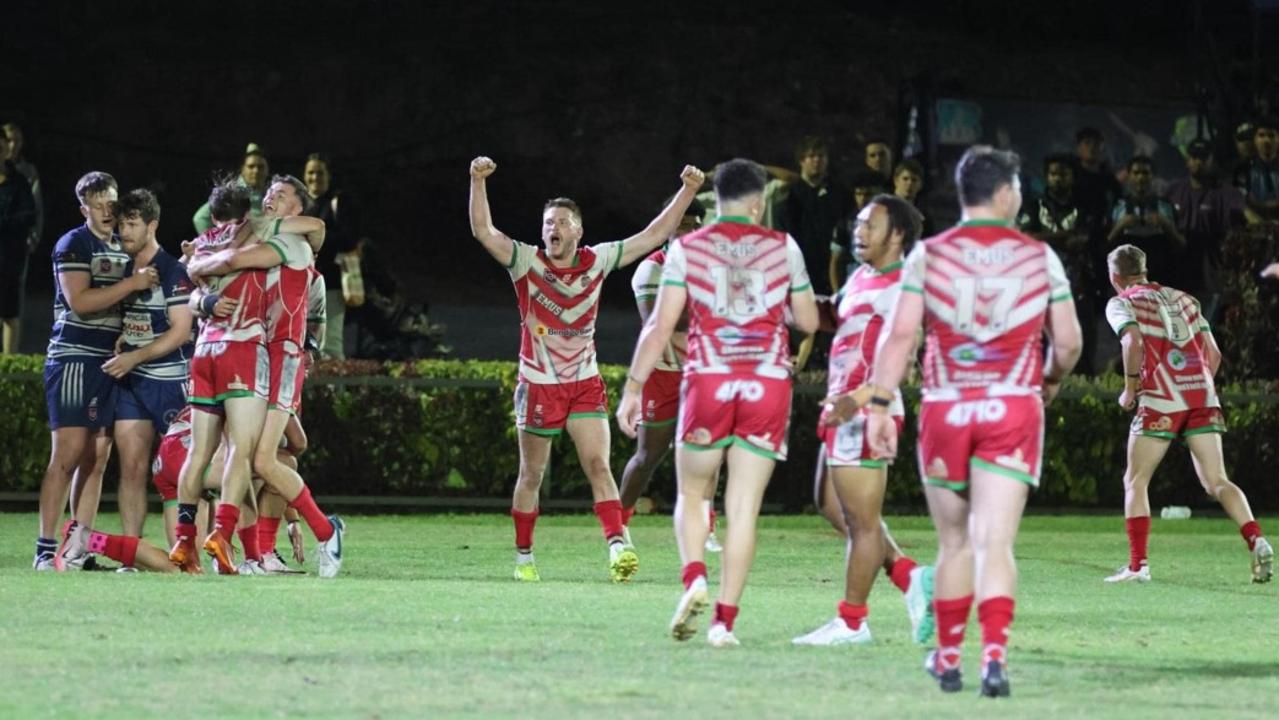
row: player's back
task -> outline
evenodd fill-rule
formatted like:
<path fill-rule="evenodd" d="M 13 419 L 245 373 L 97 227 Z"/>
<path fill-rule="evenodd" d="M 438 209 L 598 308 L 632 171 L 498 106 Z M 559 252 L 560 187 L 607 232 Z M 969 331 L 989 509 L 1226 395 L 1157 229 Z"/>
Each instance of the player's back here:
<path fill-rule="evenodd" d="M 311 269 L 314 264 L 314 252 L 304 236 L 292 233 L 278 233 L 279 219 L 265 219 L 257 222 L 256 232 L 281 255 L 284 262 L 266 272 L 268 342 L 292 342 L 300 349 L 305 338 L 309 295 L 311 282 Z"/>
<path fill-rule="evenodd" d="M 267 305 L 266 272 L 254 269 L 237 271 L 221 276 L 210 276 L 203 279 L 207 290 L 223 297 L 236 299 L 238 303 L 231 315 L 225 318 L 209 317 L 202 325 L 197 344 L 216 342 L 251 342 L 264 343 L 266 339 L 266 309 Z M 204 232 L 195 241 L 195 253 L 197 257 L 241 246 L 254 240 L 251 227 L 242 222 L 216 226 Z"/>
<path fill-rule="evenodd" d="M 1143 402 L 1165 409 L 1212 406 L 1217 404 L 1212 375 L 1206 361 L 1203 333 L 1209 332 L 1209 326 L 1201 314 L 1199 302 L 1187 292 L 1153 283 L 1131 285 L 1109 301 L 1106 309 L 1107 319 L 1118 333 L 1128 325 L 1135 325 L 1139 331 L 1143 345 L 1143 364 L 1142 368 Z"/>
<path fill-rule="evenodd" d="M 748 223 L 745 219 L 726 218 L 675 240 L 667 257 L 662 283 L 684 284 L 688 294 L 688 354 L 685 373 L 752 374 L 780 379 L 789 378 L 791 365 L 785 314 L 791 292 L 810 287 L 801 252 L 794 240 L 784 233 Z"/>
<path fill-rule="evenodd" d="M 977 221 L 964 223 L 918 244 L 905 263 L 902 291 L 922 293 L 925 301 L 925 333 L 924 387 L 926 399 L 957 399 L 993 395 L 1026 395 L 1038 393 L 1042 380 L 1043 348 L 1042 335 L 1049 303 L 1070 299 L 1070 289 L 1061 262 L 1049 246 L 1002 223 Z"/>

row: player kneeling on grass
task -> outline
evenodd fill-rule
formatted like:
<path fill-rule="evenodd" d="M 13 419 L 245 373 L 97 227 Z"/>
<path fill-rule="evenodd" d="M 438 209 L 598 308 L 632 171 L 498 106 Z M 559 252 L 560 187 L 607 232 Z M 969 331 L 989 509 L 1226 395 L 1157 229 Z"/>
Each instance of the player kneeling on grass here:
<path fill-rule="evenodd" d="M 755 552 L 756 522 L 765 489 L 777 461 L 785 459 L 792 382 L 786 318 L 789 312 L 798 331 L 811 334 L 818 326 L 817 310 L 801 251 L 791 236 L 758 225 L 764 206 L 765 171 L 750 160 L 734 160 L 720 167 L 714 180 L 719 216 L 714 223 L 670 243 L 654 313 L 641 333 L 616 417 L 623 432 L 633 438 L 642 415 L 641 392 L 687 307 L 689 353 L 685 364 L 676 458 L 679 494 L 674 515 L 685 588 L 669 630 L 677 640 L 687 640 L 696 633 L 696 617 L 709 605 L 704 550 L 709 528 L 700 506 L 726 455 L 728 468 L 724 502 L 729 526 L 723 540 L 722 585 L 707 641 L 718 647 L 738 644 L 732 628 Z"/>
<path fill-rule="evenodd" d="M 1252 582 L 1267 583 L 1273 575 L 1273 548 L 1263 536 L 1242 490 L 1226 477 L 1220 434 L 1226 429 L 1213 379 L 1222 357 L 1197 300 L 1185 292 L 1147 280 L 1145 252 L 1133 245 L 1120 245 L 1108 255 L 1110 282 L 1118 294 L 1107 303 L 1106 317 L 1121 340 L 1125 387 L 1118 401 L 1125 410 L 1136 409 L 1128 445 L 1128 465 L 1124 476 L 1126 524 L 1130 547 L 1130 561 L 1104 582 L 1149 581 L 1151 577 L 1146 555 L 1150 523 L 1148 486 L 1172 439 L 1182 435 L 1193 458 L 1195 470 L 1205 490 L 1217 501 L 1238 526 L 1251 554 Z"/>
<path fill-rule="evenodd" d="M 870 390 L 865 384 L 874 361 L 878 339 L 901 291 L 902 257 L 920 236 L 923 216 L 906 200 L 892 195 L 878 195 L 865 205 L 856 218 L 853 247 L 860 264 L 834 299 L 819 298 L 820 329 L 835 334 L 829 355 L 828 394 L 817 432 L 824 442 L 819 453 L 817 499 L 833 494 L 837 510 L 824 512 L 847 538 L 845 592 L 834 619 L 814 631 L 793 640 L 799 646 L 871 643 L 867 599 L 881 565 L 905 596 L 914 642 L 927 643 L 933 633 L 932 600 L 933 568 L 919 565 L 901 553 L 881 518 L 889 461 L 873 458 L 866 434 Z M 898 427 L 904 422 L 904 407 L 900 393 L 895 391 L 889 411 Z"/>
<path fill-rule="evenodd" d="M 945 693 L 961 690 L 960 651 L 971 607 L 976 599 L 982 632 L 982 696 L 998 697 L 1010 694 L 1006 664 L 1008 631 L 1013 617 L 1016 579 L 1013 545 L 1030 488 L 1037 486 L 1041 467 L 1045 403 L 1055 396 L 1062 377 L 1072 369 L 1080 354 L 1081 335 L 1069 284 L 1059 258 L 1048 245 L 1010 228 L 1022 203 L 1016 154 L 975 145 L 962 156 L 955 171 L 964 220 L 959 226 L 917 244 L 904 262 L 901 292 L 873 366 L 868 435 L 876 458 L 895 457 L 899 425 L 889 412 L 911 357 L 921 323 L 925 332 L 924 378 L 919 423 L 918 454 L 925 495 L 939 538 L 934 606 L 939 647 L 926 660 L 926 669 Z M 1049 338 L 1048 359 L 1044 358 L 1044 334 Z"/>

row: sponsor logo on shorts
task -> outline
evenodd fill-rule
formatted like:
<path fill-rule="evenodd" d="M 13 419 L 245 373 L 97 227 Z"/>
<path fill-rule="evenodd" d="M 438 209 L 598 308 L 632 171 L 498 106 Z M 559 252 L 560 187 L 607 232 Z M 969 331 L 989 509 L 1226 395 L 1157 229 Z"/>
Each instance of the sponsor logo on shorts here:
<path fill-rule="evenodd" d="M 926 474 L 929 478 L 946 479 L 949 477 L 948 467 L 941 457 L 935 457 L 928 463 Z"/>
<path fill-rule="evenodd" d="M 684 442 L 696 445 L 709 445 L 712 441 L 712 432 L 708 429 L 703 427 L 701 428 L 696 428 L 687 433 L 684 438 Z"/>
<path fill-rule="evenodd" d="M 952 362 L 961 367 L 971 367 L 984 360 L 986 355 L 985 351 L 981 345 L 973 343 L 966 343 L 955 347 L 949 352 L 948 356 Z"/>
<path fill-rule="evenodd" d="M 1159 417 L 1155 420 L 1147 425 L 1146 429 L 1151 431 L 1160 432 L 1167 432 L 1172 430 L 1173 423 L 1171 417 L 1165 415 Z"/>
<path fill-rule="evenodd" d="M 728 402 L 739 399 L 749 402 L 756 402 L 762 399 L 764 395 L 764 389 L 763 384 L 755 380 L 744 380 L 737 379 L 722 382 L 717 389 L 714 396 L 717 401 Z"/>
<path fill-rule="evenodd" d="M 1187 365 L 1187 360 L 1184 354 L 1179 350 L 1174 348 L 1168 353 L 1167 360 L 1170 367 L 1177 371 L 1183 370 Z"/>
<path fill-rule="evenodd" d="M 228 390 L 234 390 L 238 391 L 243 390 L 248 390 L 250 386 L 246 385 L 237 373 L 231 382 L 227 386 Z"/>
<path fill-rule="evenodd" d="M 544 421 L 543 408 L 543 404 L 536 404 L 533 411 L 531 422 L 534 427 L 541 427 Z"/>
<path fill-rule="evenodd" d="M 1214 411 L 1211 415 L 1209 419 L 1209 424 L 1221 427 L 1225 426 L 1224 419 L 1220 412 Z"/>
<path fill-rule="evenodd" d="M 98 401 L 97 397 L 93 397 L 90 402 L 87 409 L 87 416 L 90 422 L 97 421 L 98 415 Z"/>
<path fill-rule="evenodd" d="M 1024 473 L 1029 474 L 1031 469 L 1029 464 L 1025 460 L 1022 450 L 1018 447 L 1011 456 L 1005 455 L 998 456 L 993 460 L 998 465 Z"/>
<path fill-rule="evenodd" d="M 1003 420 L 1007 414 L 1007 407 L 1004 401 L 998 398 L 989 398 L 979 400 L 960 402 L 955 403 L 946 414 L 946 424 L 956 427 L 965 427 L 974 422 L 979 423 L 994 423 Z"/>

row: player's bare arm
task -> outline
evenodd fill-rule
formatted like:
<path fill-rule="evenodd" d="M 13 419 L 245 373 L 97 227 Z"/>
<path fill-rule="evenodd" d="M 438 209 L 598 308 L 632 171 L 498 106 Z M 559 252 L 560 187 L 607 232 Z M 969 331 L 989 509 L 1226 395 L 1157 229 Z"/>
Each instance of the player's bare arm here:
<path fill-rule="evenodd" d="M 68 305 L 76 315 L 83 316 L 107 309 L 121 302 L 133 293 L 146 290 L 159 284 L 159 277 L 155 268 L 149 266 L 136 269 L 134 274 L 110 286 L 98 288 L 91 288 L 91 275 L 86 272 L 62 272 L 57 275 L 60 288 Z"/>
<path fill-rule="evenodd" d="M 688 293 L 685 287 L 674 285 L 663 285 L 659 294 L 654 311 L 642 330 L 628 374 L 623 393 L 616 415 L 621 431 L 631 438 L 636 437 L 638 424 L 641 416 L 640 395 L 644 384 L 660 358 L 684 312 Z"/>
<path fill-rule="evenodd" d="M 1132 410 L 1136 405 L 1138 397 L 1141 391 L 1141 370 L 1144 359 L 1144 349 L 1141 334 L 1136 325 L 1130 325 L 1124 328 L 1120 338 L 1122 367 L 1124 374 L 1124 388 L 1118 400 L 1119 404 L 1126 410 Z"/>
<path fill-rule="evenodd" d="M 1050 303 L 1045 324 L 1045 330 L 1049 339 L 1042 389 L 1045 404 L 1051 403 L 1060 388 L 1060 383 L 1074 367 L 1082 352 L 1082 331 L 1079 324 L 1073 300 L 1063 299 Z"/>
<path fill-rule="evenodd" d="M 170 327 L 160 336 L 146 346 L 116 355 L 103 364 L 103 370 L 112 377 L 119 379 L 125 376 L 136 366 L 165 355 L 179 348 L 189 340 L 193 321 L 193 313 L 186 304 L 168 307 L 167 314 Z"/>
<path fill-rule="evenodd" d="M 504 266 L 511 265 L 514 252 L 514 241 L 508 236 L 500 231 L 493 225 L 486 187 L 486 179 L 496 171 L 496 164 L 491 158 L 480 156 L 471 161 L 470 172 L 471 178 L 469 208 L 470 222 L 472 234 L 492 257 Z"/>
<path fill-rule="evenodd" d="M 791 325 L 799 332 L 811 336 L 818 330 L 820 321 L 818 308 L 814 294 L 811 288 L 807 288 L 798 292 L 791 292 L 789 300 L 789 307 L 791 314 Z"/>
<path fill-rule="evenodd" d="M 687 209 L 695 199 L 697 193 L 705 181 L 705 177 L 701 170 L 688 164 L 680 174 L 682 185 L 679 191 L 672 200 L 646 228 L 637 234 L 623 240 L 622 253 L 619 265 L 623 266 L 633 263 L 659 247 L 675 233 Z"/>

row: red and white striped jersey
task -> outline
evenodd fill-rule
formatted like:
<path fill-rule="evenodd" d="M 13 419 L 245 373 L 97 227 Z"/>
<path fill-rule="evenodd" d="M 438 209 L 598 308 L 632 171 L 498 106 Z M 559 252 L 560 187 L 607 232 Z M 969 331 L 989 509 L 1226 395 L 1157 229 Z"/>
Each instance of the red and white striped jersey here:
<path fill-rule="evenodd" d="M 263 241 L 280 254 L 283 263 L 267 271 L 268 304 L 267 313 L 269 331 L 268 343 L 280 342 L 293 344 L 292 352 L 300 352 L 305 341 L 309 293 L 314 254 L 305 236 L 289 233 L 277 233 L 278 221 L 268 226 Z"/>
<path fill-rule="evenodd" d="M 603 279 L 620 265 L 622 254 L 622 241 L 579 247 L 572 266 L 561 269 L 552 265 L 540 247 L 513 241 L 513 253 L 508 270 L 515 288 L 522 321 L 522 334 L 519 369 L 521 379 L 532 384 L 555 384 L 581 381 L 598 375 L 594 334 Z"/>
<path fill-rule="evenodd" d="M 256 269 L 233 272 L 223 276 L 208 276 L 202 279 L 206 291 L 239 300 L 234 312 L 227 318 L 210 317 L 202 323 L 197 346 L 218 342 L 248 342 L 265 343 L 267 335 L 266 312 L 268 299 L 266 271 Z M 229 223 L 211 228 L 195 239 L 195 257 L 232 249 L 237 233 L 244 223 Z"/>
<path fill-rule="evenodd" d="M 924 295 L 925 308 L 924 400 L 964 399 L 987 396 L 1037 394 L 1041 387 L 1044 355 L 1043 332 L 1049 303 L 1071 300 L 1070 286 L 1059 258 L 1048 245 L 995 221 L 968 221 L 916 245 L 904 263 L 901 290 Z"/>
<path fill-rule="evenodd" d="M 860 265 L 850 276 L 841 290 L 833 299 L 836 311 L 837 327 L 830 351 L 828 375 L 828 394 L 847 393 L 866 383 L 872 369 L 880 335 L 891 314 L 901 293 L 902 262 L 895 262 L 878 271 L 869 265 Z M 892 415 L 903 415 L 905 411 L 899 390 L 889 410 Z"/>
<path fill-rule="evenodd" d="M 639 263 L 632 277 L 632 286 L 637 302 L 644 300 L 655 301 L 660 289 L 663 266 L 666 260 L 666 251 L 662 249 L 654 252 Z M 676 372 L 681 371 L 687 352 L 687 331 L 676 331 L 672 333 L 671 339 L 655 366 L 656 370 Z"/>
<path fill-rule="evenodd" d="M 811 287 L 800 248 L 790 235 L 752 224 L 744 218 L 721 217 L 714 223 L 673 241 L 668 249 L 661 284 L 685 286 L 687 290 L 688 350 L 685 366 L 685 374 L 753 374 L 767 378 L 789 379 L 791 364 L 785 315 L 791 293 L 804 291 Z"/>
<path fill-rule="evenodd" d="M 1143 362 L 1141 370 L 1142 392 L 1139 396 L 1140 405 L 1165 414 L 1192 409 L 1220 407 L 1212 375 L 1205 361 L 1204 351 L 1211 328 L 1201 314 L 1199 302 L 1188 293 L 1154 283 L 1132 285 L 1109 300 L 1106 310 L 1107 320 L 1118 335 L 1128 326 L 1135 325 L 1141 336 L 1143 347 Z"/>

